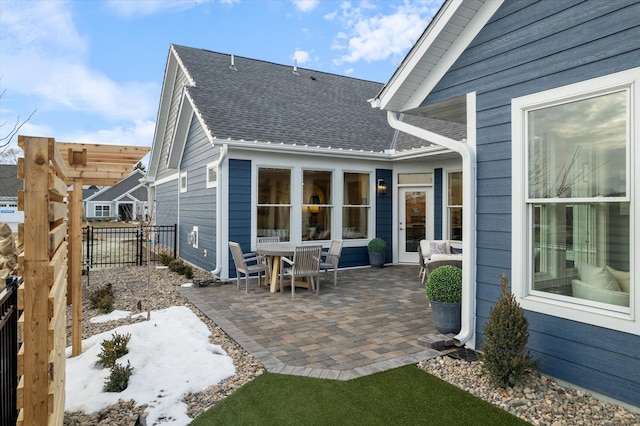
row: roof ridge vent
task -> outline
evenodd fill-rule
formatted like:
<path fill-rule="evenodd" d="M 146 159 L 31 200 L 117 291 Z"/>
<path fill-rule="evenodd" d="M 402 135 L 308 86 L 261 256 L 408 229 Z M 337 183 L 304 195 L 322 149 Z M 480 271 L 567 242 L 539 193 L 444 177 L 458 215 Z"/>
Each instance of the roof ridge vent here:
<path fill-rule="evenodd" d="M 235 71 L 237 71 L 237 69 L 235 65 L 235 59 L 233 53 L 231 56 L 231 63 L 229 67 L 231 69 Z"/>
<path fill-rule="evenodd" d="M 297 58 L 294 57 L 294 65 L 292 73 L 295 75 L 299 75 L 299 73 L 297 69 Z"/>

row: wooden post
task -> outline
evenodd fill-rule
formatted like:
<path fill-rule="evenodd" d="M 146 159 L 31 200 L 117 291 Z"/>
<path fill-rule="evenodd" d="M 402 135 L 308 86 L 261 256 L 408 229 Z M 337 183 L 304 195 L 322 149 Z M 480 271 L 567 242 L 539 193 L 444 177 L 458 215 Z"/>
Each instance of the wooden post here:
<path fill-rule="evenodd" d="M 24 168 L 24 202 L 27 207 L 24 212 L 25 217 L 24 236 L 24 344 L 24 407 L 29 407 L 24 411 L 23 425 L 46 425 L 48 421 L 48 360 L 49 356 L 48 339 L 49 311 L 48 306 L 49 286 L 47 282 L 49 236 L 48 204 L 49 200 L 48 185 L 49 167 L 48 138 L 28 138 L 29 149 L 25 149 Z"/>
<path fill-rule="evenodd" d="M 69 226 L 69 250 L 68 254 L 69 264 L 69 274 L 68 278 L 71 284 L 72 318 L 72 357 L 82 354 L 82 229 L 81 225 L 82 219 L 82 179 L 74 179 L 72 195 L 69 201 L 70 205 L 68 218 Z"/>

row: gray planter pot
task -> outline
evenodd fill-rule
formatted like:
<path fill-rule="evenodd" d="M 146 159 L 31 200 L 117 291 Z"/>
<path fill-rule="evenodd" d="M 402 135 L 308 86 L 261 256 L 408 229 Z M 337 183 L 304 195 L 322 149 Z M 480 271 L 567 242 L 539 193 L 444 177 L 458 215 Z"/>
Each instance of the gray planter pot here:
<path fill-rule="evenodd" d="M 368 252 L 369 256 L 370 263 L 372 267 L 381 268 L 384 266 L 386 257 L 386 250 L 382 252 L 374 252 L 370 251 Z"/>
<path fill-rule="evenodd" d="M 435 328 L 441 333 L 445 334 L 452 333 L 457 334 L 461 328 L 461 303 L 438 302 L 432 301 L 430 302 Z"/>

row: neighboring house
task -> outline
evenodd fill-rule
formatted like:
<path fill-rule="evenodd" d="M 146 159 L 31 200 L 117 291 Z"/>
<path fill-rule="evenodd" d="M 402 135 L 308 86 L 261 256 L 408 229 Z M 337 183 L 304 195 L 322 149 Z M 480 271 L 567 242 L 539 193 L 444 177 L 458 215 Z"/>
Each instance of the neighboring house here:
<path fill-rule="evenodd" d="M 113 186 L 103 188 L 84 199 L 84 212 L 86 220 L 91 221 L 109 221 L 113 220 L 128 221 L 137 221 L 145 219 L 147 208 L 148 191 L 144 183 L 141 182 L 145 176 L 145 172 L 139 169 L 135 169 L 131 174 Z M 84 195 L 86 190 L 82 190 Z"/>
<path fill-rule="evenodd" d="M 3 165 L 0 165 L 0 222 L 8 223 L 13 233 L 18 233 L 18 224 L 24 222 L 24 212 L 18 209 L 18 191 L 23 190 L 23 182 L 17 176 L 17 165 Z"/>
<path fill-rule="evenodd" d="M 274 236 L 295 244 L 321 244 L 327 248 L 333 238 L 345 240 L 339 267 L 368 266 L 367 244 L 374 237 L 381 237 L 390 244 L 386 262 L 418 264 L 417 246 L 421 238 L 460 237 L 461 160 L 453 151 L 393 130 L 387 123 L 384 113 L 366 103 L 382 89 L 383 84 L 172 44 L 169 50 L 156 128 L 147 175 L 156 225 L 178 224 L 178 257 L 225 279 L 235 277 L 235 267 L 228 248 L 228 241 L 238 241 L 245 251 L 255 249 L 257 237 Z M 456 140 L 466 138 L 464 125 L 413 116 L 410 120 L 437 130 Z"/>
<path fill-rule="evenodd" d="M 456 339 L 476 349 L 483 338 L 483 327 L 500 294 L 500 273 L 509 276 L 511 289 L 529 319 L 529 351 L 540 360 L 540 372 L 638 407 L 640 403 L 640 151 L 640 2 L 633 0 L 603 1 L 510 0 L 464 1 L 447 0 L 380 94 L 371 101 L 372 105 L 387 111 L 390 125 L 406 133 L 449 147 L 462 154 L 464 179 L 464 252 L 463 329 Z M 394 120 L 397 113 L 451 120 L 467 125 L 467 144 Z"/>

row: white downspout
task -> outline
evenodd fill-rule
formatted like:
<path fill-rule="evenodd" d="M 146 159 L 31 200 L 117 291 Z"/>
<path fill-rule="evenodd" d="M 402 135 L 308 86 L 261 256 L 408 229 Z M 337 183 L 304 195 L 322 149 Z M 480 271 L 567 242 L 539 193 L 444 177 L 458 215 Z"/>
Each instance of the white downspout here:
<path fill-rule="evenodd" d="M 468 144 L 457 141 L 416 126 L 400 121 L 392 111 L 387 111 L 387 119 L 392 128 L 444 147 L 460 154 L 462 158 L 463 174 L 463 206 L 464 210 L 463 217 L 463 274 L 461 331 L 454 338 L 455 344 L 461 346 L 469 342 L 471 346 L 475 346 L 475 300 L 476 284 L 475 280 L 476 246 L 475 218 L 476 214 L 476 164 L 474 148 Z M 475 127 L 475 119 L 471 125 Z"/>
<path fill-rule="evenodd" d="M 222 204 L 222 192 L 221 187 L 223 182 L 221 182 L 220 166 L 224 161 L 228 151 L 228 144 L 222 144 L 220 155 L 218 162 L 218 185 L 216 189 L 216 231 L 217 239 L 216 243 L 217 247 L 216 254 L 216 268 L 210 272 L 213 276 L 218 276 L 222 270 L 223 258 L 222 254 L 223 250 L 221 242 L 222 238 L 223 228 L 222 224 L 223 218 L 223 209 L 219 208 Z"/>

